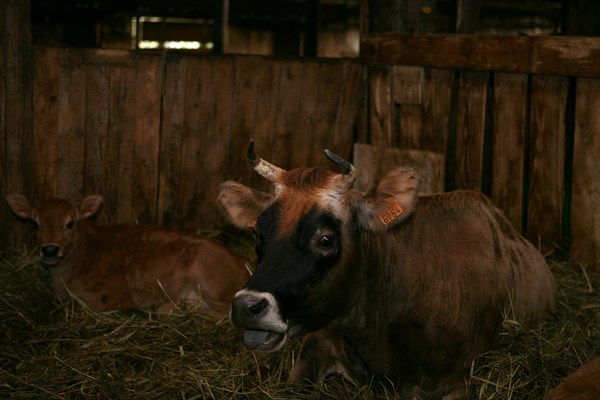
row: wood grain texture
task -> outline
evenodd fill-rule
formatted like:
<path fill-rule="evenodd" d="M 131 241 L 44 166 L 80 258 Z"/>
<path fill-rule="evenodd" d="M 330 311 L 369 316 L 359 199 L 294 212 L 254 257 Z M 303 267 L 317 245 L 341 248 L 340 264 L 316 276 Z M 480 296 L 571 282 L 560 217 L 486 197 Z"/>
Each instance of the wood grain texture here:
<path fill-rule="evenodd" d="M 486 111 L 486 97 L 488 81 L 488 73 L 475 71 L 462 71 L 459 80 L 459 84 L 457 117 L 455 158 L 456 162 L 455 171 L 455 188 L 480 190 L 482 177 L 484 134 Z"/>
<path fill-rule="evenodd" d="M 573 258 L 584 266 L 600 271 L 600 112 L 600 79 L 590 79 L 582 78 L 577 80 L 573 169 L 571 208 L 571 234 L 570 253 Z"/>
<path fill-rule="evenodd" d="M 494 79 L 494 121 L 492 139 L 493 154 L 492 187 L 491 198 L 498 207 L 503 210 L 510 221 L 520 231 L 522 227 L 524 172 L 526 131 L 528 102 L 527 97 L 528 76 L 524 74 L 511 74 L 497 73 Z"/>
<path fill-rule="evenodd" d="M 379 33 L 368 35 L 362 38 L 361 47 L 361 57 L 367 63 L 409 65 L 424 67 L 478 70 L 491 70 L 503 72 L 515 72 L 537 74 L 550 74 L 589 77 L 600 77 L 600 38 L 596 37 L 524 36 L 420 34 Z"/>
<path fill-rule="evenodd" d="M 389 68 L 377 66 L 370 66 L 368 70 L 369 121 L 370 143 L 377 146 L 392 146 L 393 140 L 392 124 L 393 118 L 393 114 L 391 92 L 391 86 Z"/>
<path fill-rule="evenodd" d="M 543 253 L 547 253 L 561 243 L 562 229 L 562 217 L 564 201 L 564 176 L 565 112 L 568 84 L 567 78 L 557 77 L 533 76 L 531 86 L 531 126 L 528 204 L 528 215 L 527 236 L 535 244 L 539 244 Z"/>

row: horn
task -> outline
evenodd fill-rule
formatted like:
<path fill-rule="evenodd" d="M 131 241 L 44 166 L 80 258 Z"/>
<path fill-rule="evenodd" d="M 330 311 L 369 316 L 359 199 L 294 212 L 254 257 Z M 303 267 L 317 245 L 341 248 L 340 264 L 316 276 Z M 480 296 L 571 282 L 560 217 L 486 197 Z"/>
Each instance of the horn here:
<path fill-rule="evenodd" d="M 270 163 L 257 156 L 254 151 L 254 140 L 252 139 L 249 144 L 247 152 L 247 158 L 250 165 L 256 172 L 266 179 L 273 183 L 277 182 L 285 171 L 285 170 Z"/>
<path fill-rule="evenodd" d="M 344 186 L 349 189 L 353 184 L 356 178 L 355 173 L 355 169 L 353 165 L 348 161 L 339 156 L 332 152 L 326 149 L 325 154 L 338 168 L 342 174 Z"/>

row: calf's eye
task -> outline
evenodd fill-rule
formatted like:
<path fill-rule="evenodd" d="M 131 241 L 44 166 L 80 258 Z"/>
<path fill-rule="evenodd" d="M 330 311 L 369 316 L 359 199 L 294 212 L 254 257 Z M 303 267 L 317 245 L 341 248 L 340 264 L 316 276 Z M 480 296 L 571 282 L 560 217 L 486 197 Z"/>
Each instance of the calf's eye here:
<path fill-rule="evenodd" d="M 69 221 L 66 225 L 66 229 L 70 230 L 73 229 L 74 225 L 74 221 Z"/>

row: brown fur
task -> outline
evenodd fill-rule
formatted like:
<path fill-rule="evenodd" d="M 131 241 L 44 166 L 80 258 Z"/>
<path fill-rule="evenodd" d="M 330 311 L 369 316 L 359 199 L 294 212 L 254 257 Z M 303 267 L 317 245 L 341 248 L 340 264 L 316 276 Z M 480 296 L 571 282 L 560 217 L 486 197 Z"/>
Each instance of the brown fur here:
<path fill-rule="evenodd" d="M 99 225 L 85 218 L 94 214 L 100 205 L 101 197 L 87 196 L 78 208 L 61 199 L 49 199 L 32 208 L 23 196 L 13 195 L 7 198 L 10 206 L 17 215 L 23 218 L 30 218 L 38 224 L 38 237 L 40 245 L 52 243 L 60 246 L 63 257 L 56 264 L 47 266 L 51 275 L 54 292 L 61 299 L 67 298 L 70 292 L 92 310 L 99 312 L 117 309 L 126 310 L 134 309 L 167 312 L 183 301 L 189 301 L 206 307 L 208 313 L 217 318 L 228 316 L 231 298 L 242 287 L 249 277 L 244 260 L 222 244 L 202 237 L 151 226 L 131 225 Z M 73 230 L 65 227 L 70 220 L 74 222 Z"/>
<path fill-rule="evenodd" d="M 600 399 L 600 356 L 584 364 L 574 372 L 566 377 L 561 383 L 544 397 L 544 400 L 596 400 Z"/>
<path fill-rule="evenodd" d="M 342 224 L 343 251 L 339 263 L 331 268 L 324 277 L 308 289 L 295 320 L 307 319 L 325 329 L 308 336 L 290 379 L 294 383 L 305 379 L 319 383 L 329 372 L 340 372 L 359 380 L 372 375 L 395 385 L 400 395 L 437 399 L 464 397 L 464 380 L 474 357 L 490 348 L 505 316 L 528 326 L 551 319 L 555 304 L 555 282 L 541 254 L 515 230 L 501 212 L 482 194 L 470 191 L 461 191 L 424 197 L 417 197 L 418 176 L 413 168 L 399 168 L 386 175 L 376 188 L 365 194 L 341 187 L 335 174 L 322 174 L 326 179 L 305 180 L 314 170 L 296 170 L 293 176 L 301 181 L 294 182 L 290 174 L 278 194 L 266 206 L 276 203 L 281 208 L 280 220 L 275 222 L 282 238 L 294 230 L 301 218 L 313 207 L 334 215 Z M 224 185 L 220 196 L 233 196 Z M 240 210 L 228 210 L 229 216 L 239 214 Z M 245 204 L 246 200 L 234 204 Z"/>

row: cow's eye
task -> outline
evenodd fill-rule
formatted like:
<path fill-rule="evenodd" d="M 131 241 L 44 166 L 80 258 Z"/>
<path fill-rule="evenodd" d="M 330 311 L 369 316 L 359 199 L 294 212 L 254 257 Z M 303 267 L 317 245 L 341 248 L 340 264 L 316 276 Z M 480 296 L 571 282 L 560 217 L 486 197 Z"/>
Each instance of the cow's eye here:
<path fill-rule="evenodd" d="M 330 249 L 335 246 L 336 242 L 336 239 L 334 235 L 325 235 L 320 238 L 318 243 L 321 248 L 324 249 Z"/>
<path fill-rule="evenodd" d="M 74 226 L 74 221 L 69 221 L 66 225 L 66 229 L 68 230 L 72 230 Z"/>

